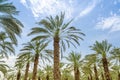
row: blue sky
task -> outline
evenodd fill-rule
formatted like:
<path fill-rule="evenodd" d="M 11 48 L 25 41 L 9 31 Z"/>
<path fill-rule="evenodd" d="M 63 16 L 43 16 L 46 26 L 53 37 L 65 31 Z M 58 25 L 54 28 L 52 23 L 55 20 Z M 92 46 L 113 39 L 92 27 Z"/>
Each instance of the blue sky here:
<path fill-rule="evenodd" d="M 84 55 L 92 53 L 92 52 L 89 47 L 91 45 L 97 40 L 98 41 L 107 40 L 114 46 L 120 47 L 120 41 L 119 43 L 120 37 L 120 0 L 11 0 L 20 12 L 18 16 L 16 16 L 24 25 L 23 33 L 22 34 L 22 39 L 18 38 L 19 40 L 19 45 L 21 45 L 23 42 L 26 42 L 30 40 L 30 37 L 26 37 L 26 35 L 31 31 L 29 30 L 33 27 L 39 26 L 34 23 L 41 20 L 41 19 L 46 17 L 50 15 L 54 15 L 58 14 L 62 11 L 66 13 L 66 21 L 71 19 L 74 18 L 74 20 L 72 23 L 74 26 L 82 30 L 82 32 L 86 34 L 85 38 L 84 36 L 84 41 L 81 41 L 81 45 L 82 46 L 78 47 L 77 51 L 82 53 L 82 55 Z M 18 46 L 20 47 L 18 49 L 22 47 L 23 46 Z"/>

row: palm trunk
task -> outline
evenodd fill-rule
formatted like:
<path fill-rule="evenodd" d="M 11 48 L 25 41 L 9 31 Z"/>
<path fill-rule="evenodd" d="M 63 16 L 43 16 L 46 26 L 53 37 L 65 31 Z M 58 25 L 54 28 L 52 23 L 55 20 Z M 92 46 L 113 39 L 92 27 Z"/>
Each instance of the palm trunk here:
<path fill-rule="evenodd" d="M 90 80 L 93 80 L 92 74 L 90 72 Z"/>
<path fill-rule="evenodd" d="M 106 80 L 104 78 L 103 71 L 101 74 L 102 80 Z"/>
<path fill-rule="evenodd" d="M 60 62 L 59 57 L 60 59 L 59 55 L 60 57 L 59 47 L 60 49 L 59 42 L 59 37 L 55 37 L 54 40 L 54 71 L 53 69 L 54 74 L 53 77 L 54 75 L 54 80 L 61 80 L 60 73 L 60 68 L 59 70 L 60 66 Z"/>
<path fill-rule="evenodd" d="M 36 80 L 37 72 L 37 68 L 39 60 L 39 54 L 37 52 L 35 55 L 34 64 L 33 73 L 32 80 Z"/>
<path fill-rule="evenodd" d="M 39 75 L 38 80 L 41 80 L 40 76 Z"/>
<path fill-rule="evenodd" d="M 21 74 L 20 69 L 17 74 L 17 80 L 20 80 Z"/>
<path fill-rule="evenodd" d="M 120 72 L 118 70 L 118 80 L 120 80 Z"/>
<path fill-rule="evenodd" d="M 109 71 L 108 67 L 108 63 L 106 57 L 102 58 L 102 60 L 104 69 L 104 73 L 106 80 L 111 80 Z"/>
<path fill-rule="evenodd" d="M 49 80 L 49 75 L 47 73 L 46 80 Z"/>
<path fill-rule="evenodd" d="M 89 76 L 88 75 L 88 80 L 90 80 Z"/>
<path fill-rule="evenodd" d="M 76 67 L 74 67 L 74 72 L 75 80 L 80 80 L 80 73 L 78 68 Z"/>
<path fill-rule="evenodd" d="M 67 80 L 68 80 L 68 76 L 67 78 L 64 79 Z"/>
<path fill-rule="evenodd" d="M 27 80 L 28 76 L 29 66 L 30 66 L 29 61 L 26 66 L 25 74 L 24 79 L 25 80 Z"/>
<path fill-rule="evenodd" d="M 97 67 L 96 69 L 96 64 L 94 64 L 94 70 L 95 76 L 95 80 L 99 80 L 98 76 Z"/>

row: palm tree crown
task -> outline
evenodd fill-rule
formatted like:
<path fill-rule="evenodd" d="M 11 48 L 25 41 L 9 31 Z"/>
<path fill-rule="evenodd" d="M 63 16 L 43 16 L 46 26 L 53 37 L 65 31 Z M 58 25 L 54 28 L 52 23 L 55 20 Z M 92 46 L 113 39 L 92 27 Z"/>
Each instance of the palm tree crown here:
<path fill-rule="evenodd" d="M 15 6 L 11 3 L 7 3 L 6 1 L 8 0 L 0 0 L 0 29 L 1 27 L 3 31 L 5 31 L 10 38 L 14 44 L 17 44 L 16 34 L 18 36 L 20 36 L 20 34 L 22 30 L 21 27 L 22 29 L 23 25 L 19 20 L 12 16 L 19 13 L 17 12 L 19 11 L 17 11 Z"/>

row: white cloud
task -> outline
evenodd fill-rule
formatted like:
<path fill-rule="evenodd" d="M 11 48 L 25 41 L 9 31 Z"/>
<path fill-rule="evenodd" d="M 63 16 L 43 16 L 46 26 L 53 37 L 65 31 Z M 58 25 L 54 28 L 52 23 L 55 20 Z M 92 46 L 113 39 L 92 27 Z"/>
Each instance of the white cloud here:
<path fill-rule="evenodd" d="M 106 30 L 106 29 L 110 29 L 110 32 L 119 31 L 120 31 L 120 16 L 110 16 L 112 17 L 104 18 L 99 22 L 98 22 L 96 26 L 98 30 L 99 29 Z"/>
<path fill-rule="evenodd" d="M 21 2 L 23 5 L 28 5 L 28 8 L 30 8 L 35 18 L 36 17 L 42 17 L 40 16 L 44 17 L 44 15 L 48 15 L 46 16 L 50 15 L 54 15 L 62 11 L 62 12 L 66 11 L 67 18 L 71 17 L 73 12 L 73 8 L 71 7 L 69 7 L 71 6 L 64 1 L 58 0 L 32 0 L 26 1 L 28 0 L 24 1 L 26 0 L 21 0 Z M 25 4 L 24 3 L 27 1 L 27 3 Z M 69 1 L 72 2 L 71 0 Z"/>
<path fill-rule="evenodd" d="M 98 1 L 99 3 L 99 0 L 92 0 L 90 3 L 89 1 L 85 3 L 87 4 L 84 5 L 84 7 L 79 6 L 82 5 L 82 1 L 81 3 L 76 3 L 79 1 L 75 0 L 67 0 L 69 1 L 63 0 L 21 0 L 21 3 L 31 10 L 34 16 L 34 17 L 38 18 L 45 17 L 50 15 L 54 15 L 60 13 L 61 11 L 66 13 L 66 18 L 73 18 L 73 16 L 77 17 L 78 18 L 82 17 L 86 15 L 92 11 L 95 7 Z"/>
<path fill-rule="evenodd" d="M 26 4 L 26 0 L 20 0 L 20 1 L 23 5 L 28 6 Z"/>
<path fill-rule="evenodd" d="M 91 3 L 84 9 L 80 12 L 79 17 L 85 16 L 86 15 L 92 11 L 96 6 L 98 2 L 96 0 L 92 0 L 94 1 Z"/>

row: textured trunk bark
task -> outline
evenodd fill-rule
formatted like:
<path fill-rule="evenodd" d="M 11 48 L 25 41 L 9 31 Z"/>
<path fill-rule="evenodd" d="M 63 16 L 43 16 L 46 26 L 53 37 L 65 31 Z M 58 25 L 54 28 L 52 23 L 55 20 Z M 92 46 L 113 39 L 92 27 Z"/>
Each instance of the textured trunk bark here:
<path fill-rule="evenodd" d="M 54 74 L 53 77 L 54 75 L 54 80 L 61 80 L 60 71 L 59 67 L 60 63 L 60 59 L 59 61 L 60 56 L 59 47 L 60 49 L 59 42 L 59 37 L 55 37 L 54 40 L 54 71 L 53 69 Z"/>
<path fill-rule="evenodd" d="M 65 80 L 68 80 L 68 78 L 65 78 Z"/>
<path fill-rule="evenodd" d="M 74 72 L 75 80 L 80 80 L 80 73 L 78 68 L 74 67 Z"/>
<path fill-rule="evenodd" d="M 89 76 L 88 75 L 88 80 L 90 80 Z"/>
<path fill-rule="evenodd" d="M 95 76 L 95 80 L 99 80 L 98 75 L 96 64 L 94 64 L 94 70 Z"/>
<path fill-rule="evenodd" d="M 39 75 L 38 80 L 41 80 L 40 76 Z"/>
<path fill-rule="evenodd" d="M 109 71 L 108 67 L 108 63 L 106 58 L 105 57 L 103 58 L 102 59 L 104 71 L 104 73 L 106 80 L 111 80 Z"/>
<path fill-rule="evenodd" d="M 21 74 L 20 69 L 17 74 L 17 80 L 20 80 Z"/>
<path fill-rule="evenodd" d="M 39 53 L 35 54 L 34 65 L 33 71 L 32 80 L 36 80 L 37 72 L 37 68 L 39 60 L 39 54 L 37 54 Z"/>
<path fill-rule="evenodd" d="M 120 80 L 120 72 L 118 70 L 118 80 Z"/>
<path fill-rule="evenodd" d="M 90 72 L 90 80 L 93 80 L 92 74 Z"/>
<path fill-rule="evenodd" d="M 105 80 L 103 73 L 103 71 L 101 74 L 102 80 Z"/>
<path fill-rule="evenodd" d="M 49 75 L 47 75 L 46 78 L 46 80 L 49 80 Z"/>
<path fill-rule="evenodd" d="M 30 66 L 29 61 L 26 66 L 25 74 L 24 79 L 25 80 L 27 80 L 28 76 L 29 66 L 29 64 Z"/>

